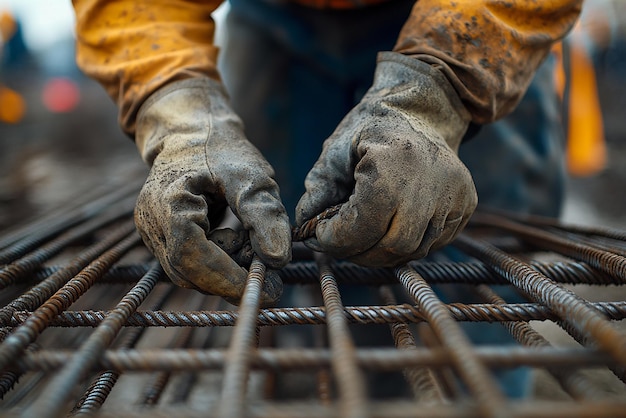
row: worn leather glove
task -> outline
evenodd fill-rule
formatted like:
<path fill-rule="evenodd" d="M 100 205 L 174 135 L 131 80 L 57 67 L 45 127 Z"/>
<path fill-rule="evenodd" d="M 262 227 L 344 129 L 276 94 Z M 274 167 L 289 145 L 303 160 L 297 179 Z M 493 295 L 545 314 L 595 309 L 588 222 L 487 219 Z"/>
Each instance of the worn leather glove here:
<path fill-rule="evenodd" d="M 477 204 L 477 196 L 470 173 L 457 156 L 458 147 L 471 119 L 450 83 L 437 69 L 423 62 L 392 52 L 381 52 L 379 56 L 373 84 L 361 101 L 343 120 L 324 144 L 322 154 L 305 179 L 306 191 L 296 208 L 296 222 L 300 225 L 333 205 L 344 204 L 334 217 L 320 222 L 315 229 L 316 238 L 305 241 L 311 248 L 367 266 L 395 266 L 426 255 L 431 248 L 441 247 L 451 241 L 465 225 Z"/>
<path fill-rule="evenodd" d="M 225 297 L 229 301 L 236 301 L 241 297 L 248 273 L 224 251 L 235 252 L 244 244 L 245 238 L 242 234 L 231 230 L 213 231 L 222 219 L 225 210 L 228 205 L 248 232 L 252 249 L 269 268 L 280 268 L 290 261 L 291 249 L 289 219 L 281 202 L 271 166 L 244 136 L 242 123 L 229 107 L 225 93 L 219 83 L 207 78 L 173 82 L 156 92 L 142 105 L 137 118 L 136 143 L 144 160 L 152 167 L 138 198 L 135 211 L 135 222 L 145 243 L 157 258 L 172 281 L 178 285 Z M 283 285 L 277 274 L 267 274 L 262 295 L 262 303 L 267 304 L 279 299 Z"/>

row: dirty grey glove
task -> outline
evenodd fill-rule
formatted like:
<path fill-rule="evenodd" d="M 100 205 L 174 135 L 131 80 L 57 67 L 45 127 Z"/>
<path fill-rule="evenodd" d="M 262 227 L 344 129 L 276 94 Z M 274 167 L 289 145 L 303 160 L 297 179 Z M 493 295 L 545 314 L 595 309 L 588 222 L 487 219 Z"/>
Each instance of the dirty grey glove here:
<path fill-rule="evenodd" d="M 248 273 L 223 250 L 237 251 L 244 243 L 243 235 L 231 230 L 212 231 L 222 219 L 226 206 L 230 207 L 248 233 L 252 249 L 269 268 L 282 268 L 291 258 L 290 227 L 288 217 L 281 202 L 271 166 L 244 136 L 242 123 L 229 107 L 224 91 L 217 81 L 205 78 L 179 81 L 170 84 L 153 94 L 142 106 L 137 118 L 136 143 L 144 160 L 152 167 L 136 204 L 135 221 L 143 240 L 160 262 L 170 279 L 178 285 L 225 297 L 228 301 L 236 301 L 241 297 Z M 261 301 L 267 304 L 279 299 L 283 285 L 277 274 L 270 274 L 266 278 Z"/>
<path fill-rule="evenodd" d="M 426 255 L 430 249 L 440 247 L 450 242 L 465 225 L 477 204 L 476 192 L 470 173 L 457 156 L 458 147 L 469 123 L 470 116 L 444 75 L 430 65 L 393 52 L 382 52 L 379 56 L 373 84 L 361 101 L 343 120 L 324 144 L 322 154 L 305 179 L 306 190 L 296 209 L 297 225 L 302 224 L 333 205 L 344 203 L 335 217 L 320 222 L 316 228 L 316 238 L 305 242 L 312 248 L 367 266 L 394 266 Z"/>

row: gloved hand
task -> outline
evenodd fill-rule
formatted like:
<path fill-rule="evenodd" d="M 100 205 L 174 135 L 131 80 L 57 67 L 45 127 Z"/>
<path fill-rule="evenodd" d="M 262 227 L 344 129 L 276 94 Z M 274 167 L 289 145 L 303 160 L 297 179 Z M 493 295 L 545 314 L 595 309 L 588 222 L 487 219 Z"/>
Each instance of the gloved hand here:
<path fill-rule="evenodd" d="M 335 217 L 320 222 L 316 228 L 316 238 L 305 241 L 309 247 L 367 266 L 395 266 L 426 255 L 430 249 L 440 247 L 450 242 L 465 225 L 477 204 L 477 196 L 470 173 L 457 156 L 458 148 L 469 123 L 470 116 L 447 79 L 435 67 L 394 52 L 382 52 L 379 56 L 373 84 L 361 101 L 343 120 L 324 144 L 322 154 L 305 179 L 306 191 L 296 208 L 296 222 L 300 225 L 333 205 L 344 203 Z"/>
<path fill-rule="evenodd" d="M 234 261 L 222 248 L 234 251 L 243 245 L 244 237 L 235 231 L 213 230 L 222 218 L 228 205 L 248 232 L 252 249 L 269 268 L 282 268 L 291 258 L 290 227 L 288 217 L 280 200 L 278 187 L 273 178 L 273 170 L 257 149 L 244 137 L 242 123 L 229 107 L 225 93 L 217 81 L 202 78 L 173 82 L 153 94 L 142 106 L 137 116 L 136 143 L 144 160 L 152 167 L 138 198 L 135 211 L 135 222 L 145 243 L 157 258 L 171 280 L 178 285 L 225 297 L 228 301 L 237 301 L 241 296 L 246 282 L 247 272 Z M 279 299 L 283 285 L 277 274 L 270 274 L 266 276 L 261 302 L 267 304 Z"/>

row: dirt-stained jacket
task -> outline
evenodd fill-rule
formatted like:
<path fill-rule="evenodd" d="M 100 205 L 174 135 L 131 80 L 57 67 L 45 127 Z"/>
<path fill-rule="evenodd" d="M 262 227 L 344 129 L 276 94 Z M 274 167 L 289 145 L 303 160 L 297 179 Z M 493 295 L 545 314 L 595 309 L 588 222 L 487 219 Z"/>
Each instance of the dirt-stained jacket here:
<path fill-rule="evenodd" d="M 482 124 L 501 118 L 514 108 L 525 91 L 537 67 L 550 51 L 551 46 L 572 28 L 580 12 L 583 0 L 417 0 L 399 36 L 394 51 L 413 57 L 438 67 L 451 81 L 475 123 Z M 215 26 L 210 14 L 222 3 L 218 0 L 73 0 L 77 21 L 77 63 L 84 72 L 101 83 L 118 105 L 120 125 L 130 136 L 134 134 L 136 113 L 146 98 L 162 86 L 172 81 L 202 76 L 220 79 L 216 66 L 218 50 L 213 41 Z M 296 0 L 312 7 L 348 8 L 358 3 L 350 0 Z M 365 8 L 368 1 L 359 1 L 358 5 Z M 376 3 L 382 0 L 369 0 Z"/>

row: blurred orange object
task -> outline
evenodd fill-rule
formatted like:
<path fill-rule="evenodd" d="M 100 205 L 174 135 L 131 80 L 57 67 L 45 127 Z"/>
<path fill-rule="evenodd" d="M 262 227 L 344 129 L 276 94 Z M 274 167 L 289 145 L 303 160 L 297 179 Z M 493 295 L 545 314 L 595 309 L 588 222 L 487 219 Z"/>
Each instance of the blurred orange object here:
<path fill-rule="evenodd" d="M 24 100 L 20 94 L 13 90 L 3 86 L 0 86 L 0 122 L 15 124 L 22 120 L 26 111 L 26 105 Z"/>
<path fill-rule="evenodd" d="M 7 11 L 0 11 L 0 39 L 6 41 L 11 38 L 17 29 L 17 25 L 12 15 Z"/>
<path fill-rule="evenodd" d="M 558 91 L 565 103 L 565 109 L 567 113 L 567 136 L 566 157 L 568 172 L 574 176 L 591 176 L 605 169 L 607 160 L 604 130 L 601 107 L 597 89 L 596 75 L 593 63 L 582 40 L 580 23 L 575 27 L 573 35 L 568 38 L 565 45 L 569 57 L 567 66 L 563 63 L 563 43 L 557 44 L 553 50 L 559 62 L 556 74 L 556 83 Z M 567 97 L 563 97 L 566 87 L 568 91 Z"/>

